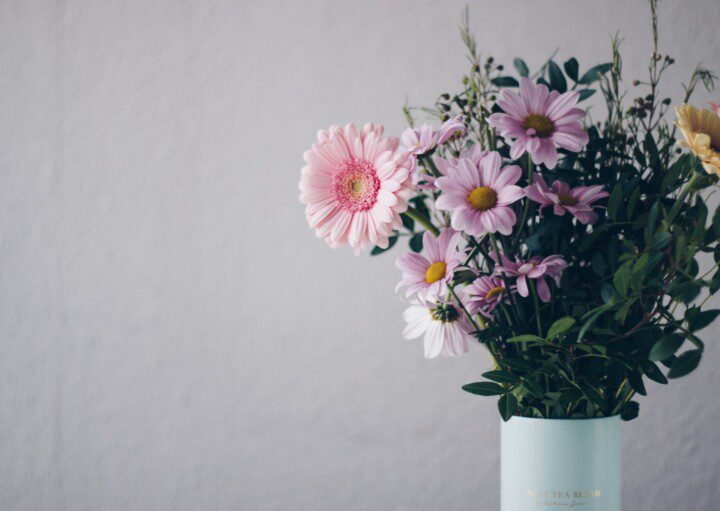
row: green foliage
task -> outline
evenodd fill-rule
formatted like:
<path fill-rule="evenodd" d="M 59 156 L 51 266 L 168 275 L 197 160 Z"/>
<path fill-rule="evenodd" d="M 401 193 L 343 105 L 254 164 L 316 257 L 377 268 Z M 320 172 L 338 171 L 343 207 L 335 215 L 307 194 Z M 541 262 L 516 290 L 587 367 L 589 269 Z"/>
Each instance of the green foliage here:
<path fill-rule="evenodd" d="M 636 419 L 640 409 L 633 397 L 694 371 L 701 361 L 704 345 L 698 335 L 720 315 L 720 310 L 705 308 L 705 297 L 720 291 L 720 210 L 708 211 L 707 197 L 718 178 L 705 174 L 694 155 L 678 150 L 676 131 L 668 114 L 672 101 L 660 91 L 660 78 L 675 60 L 656 51 L 651 55 L 648 78 L 625 90 L 618 39 L 614 39 L 608 61 L 586 68 L 574 56 L 560 65 L 551 58 L 534 73 L 520 57 L 513 60 L 514 73 L 489 57 L 482 60 L 466 24 L 461 31 L 472 64 L 459 92 L 441 94 L 431 112 L 441 120 L 460 114 L 469 128 L 467 138 L 418 157 L 420 171 L 437 178 L 438 172 L 431 157 L 458 157 L 461 149 L 477 143 L 484 150 L 497 150 L 508 164 L 520 165 L 524 171 L 520 186 L 530 185 L 532 172 L 539 172 L 548 183 L 559 179 L 572 187 L 600 185 L 610 195 L 593 207 L 599 218 L 590 227 L 568 215 L 556 216 L 550 207 L 540 211 L 535 202 L 517 203 L 518 222 L 509 236 L 467 238 L 467 266 L 453 275 L 453 286 L 467 285 L 479 274 L 493 274 L 495 250 L 515 260 L 559 254 L 569 263 L 558 285 L 550 282 L 552 301 L 541 304 L 534 291 L 527 298 L 516 294 L 493 310 L 492 318 L 472 317 L 479 326 L 473 335 L 489 350 L 495 367 L 482 375 L 485 380 L 463 386 L 468 393 L 499 397 L 498 410 L 505 421 L 514 415 L 551 418 L 585 418 L 621 415 L 624 420 Z M 581 101 L 592 96 L 605 102 L 606 117 L 586 126 L 590 141 L 580 154 L 562 150 L 556 168 L 533 167 L 526 156 L 511 162 L 509 146 L 488 124 L 487 116 L 502 109 L 494 103 L 500 90 L 518 87 L 520 77 L 528 77 L 558 93 L 577 91 Z M 416 217 L 403 216 L 403 232 L 391 238 L 391 247 L 399 235 L 408 236 L 411 251 L 423 251 L 418 218 L 448 226 L 450 216 L 433 208 L 438 191 L 423 189 L 410 201 Z M 699 66 L 684 87 L 686 103 L 698 85 L 714 86 L 714 74 Z M 714 266 L 708 270 L 702 259 L 712 254 Z M 686 342 L 691 348 L 678 354 Z"/>

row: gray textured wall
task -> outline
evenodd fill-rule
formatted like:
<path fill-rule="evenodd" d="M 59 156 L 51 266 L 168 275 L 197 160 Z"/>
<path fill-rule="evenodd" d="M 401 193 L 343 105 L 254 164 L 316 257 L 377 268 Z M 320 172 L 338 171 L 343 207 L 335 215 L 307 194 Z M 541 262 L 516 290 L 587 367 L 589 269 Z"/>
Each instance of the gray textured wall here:
<path fill-rule="evenodd" d="M 400 108 L 408 94 L 414 104 L 430 103 L 437 93 L 456 87 L 466 64 L 456 29 L 464 1 L 169 1 L 2 1 L 0 14 L 0 510 L 169 510 L 174 509 L 321 510 L 495 510 L 498 506 L 498 419 L 494 401 L 469 396 L 458 389 L 486 369 L 488 360 L 478 348 L 460 360 L 423 360 L 420 342 L 400 339 L 402 302 L 392 293 L 398 274 L 391 255 L 373 259 L 330 250 L 307 229 L 296 189 L 302 153 L 311 143 L 316 129 L 334 123 L 376 121 L 398 135 L 403 126 Z M 708 353 L 698 372 L 665 388 L 651 384 L 638 421 L 624 427 L 624 501 L 629 511 L 714 509 L 720 497 L 720 400 L 720 350 L 716 327 L 707 330 Z M 621 31 L 627 78 L 641 77 L 650 43 L 646 2 L 506 1 L 470 1 L 480 48 L 506 62 L 520 54 L 536 66 L 558 46 L 560 59 L 577 54 L 583 68 L 608 57 L 610 34 Z M 679 61 L 667 85 L 679 97 L 679 83 L 699 60 L 720 71 L 720 2 L 673 0 L 661 5 L 661 44 Z"/>

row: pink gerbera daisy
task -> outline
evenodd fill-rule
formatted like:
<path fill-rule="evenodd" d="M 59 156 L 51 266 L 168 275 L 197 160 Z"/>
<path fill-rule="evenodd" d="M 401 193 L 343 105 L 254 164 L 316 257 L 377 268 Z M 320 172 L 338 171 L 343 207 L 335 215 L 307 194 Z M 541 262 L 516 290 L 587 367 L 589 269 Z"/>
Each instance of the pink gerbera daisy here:
<path fill-rule="evenodd" d="M 424 354 L 426 358 L 430 359 L 439 355 L 448 356 L 458 356 L 469 351 L 469 342 L 473 339 L 470 333 L 472 329 L 469 322 L 459 309 L 455 305 L 443 303 L 437 304 L 424 304 L 420 303 L 410 306 L 402 315 L 407 324 L 402 334 L 405 339 L 413 339 L 424 334 Z"/>
<path fill-rule="evenodd" d="M 473 236 L 497 232 L 509 236 L 516 221 L 516 215 L 509 205 L 520 199 L 523 195 L 522 189 L 514 184 L 519 180 L 522 172 L 520 167 L 515 165 L 501 168 L 501 158 L 498 152 L 490 152 L 476 165 L 469 159 L 463 158 L 455 165 L 447 168 L 448 175 L 437 179 L 436 186 L 443 192 L 436 202 L 436 209 L 452 211 L 451 224 L 453 228 Z"/>
<path fill-rule="evenodd" d="M 467 158 L 471 160 L 474 165 L 479 165 L 481 159 L 489 153 L 481 149 L 478 144 L 474 144 L 462 149 L 458 157 L 443 158 L 442 156 L 435 155 L 431 158 L 441 176 L 446 176 L 448 167 L 457 165 L 460 159 Z M 434 189 L 436 176 L 424 173 L 419 174 L 420 170 L 419 166 L 414 174 L 414 183 L 424 182 L 426 183 L 418 186 L 421 188 Z"/>
<path fill-rule="evenodd" d="M 383 127 L 367 124 L 360 133 L 352 123 L 344 127 L 334 126 L 328 131 L 319 131 L 316 144 L 303 155 L 307 165 L 303 167 L 299 185 L 301 202 L 306 204 L 306 215 L 309 225 L 316 229 L 316 234 L 334 248 L 349 244 L 357 255 L 362 249 L 372 245 L 387 247 L 389 237 L 393 231 L 401 227 L 400 213 L 406 211 L 412 192 L 410 174 L 412 162 L 409 156 L 398 151 L 399 141 L 395 138 L 383 138 Z"/>
<path fill-rule="evenodd" d="M 481 276 L 464 289 L 465 302 L 468 309 L 473 314 L 478 312 L 486 317 L 491 318 L 493 310 L 502 302 L 507 301 L 509 294 L 504 282 L 499 277 L 489 276 Z M 514 287 L 512 287 L 510 292 L 514 292 Z"/>
<path fill-rule="evenodd" d="M 448 285 L 452 278 L 454 271 L 462 262 L 463 254 L 457 250 L 457 245 L 461 237 L 460 233 L 448 228 L 442 230 L 437 238 L 427 230 L 423 236 L 423 247 L 427 257 L 413 252 L 406 253 L 398 257 L 395 265 L 403 271 L 402 279 L 396 288 L 406 286 L 406 297 L 416 293 L 421 300 L 428 302 L 436 302 L 448 293 Z"/>
<path fill-rule="evenodd" d="M 449 119 L 442 124 L 438 131 L 438 139 L 437 144 L 442 145 L 453 137 L 457 136 L 461 137 L 465 135 L 467 129 L 465 125 L 462 121 L 463 115 L 458 115 Z"/>
<path fill-rule="evenodd" d="M 506 89 L 501 92 L 497 103 L 505 112 L 492 114 L 487 120 L 511 144 L 510 155 L 512 159 L 517 159 L 527 151 L 535 164 L 543 164 L 550 169 L 555 168 L 558 158 L 556 146 L 575 152 L 580 152 L 590 139 L 582 126 L 581 121 L 586 115 L 583 109 L 575 108 L 579 95 L 577 90 L 561 94 L 556 91 L 549 92 L 546 86 L 542 84 L 535 85 L 527 78 L 521 78 L 519 94 Z"/>
<path fill-rule="evenodd" d="M 537 256 L 532 257 L 524 262 L 520 261 L 514 262 L 501 255 L 501 263 L 495 266 L 494 273 L 496 275 L 504 274 L 509 277 L 515 277 L 518 294 L 524 297 L 529 296 L 528 279 L 532 279 L 537 281 L 537 291 L 538 295 L 543 302 L 549 302 L 551 297 L 550 291 L 545 278 L 553 278 L 558 286 L 559 284 L 562 271 L 569 265 L 560 255 L 554 255 L 544 258 Z"/>
<path fill-rule="evenodd" d="M 600 185 L 590 186 L 583 186 L 571 188 L 567 183 L 555 180 L 550 188 L 539 174 L 535 174 L 533 184 L 525 188 L 525 195 L 532 200 L 539 203 L 541 208 L 552 205 L 555 214 L 561 216 L 567 211 L 576 217 L 582 224 L 592 224 L 598 219 L 598 215 L 592 210 L 592 204 L 596 201 L 606 197 L 610 194 Z"/>
<path fill-rule="evenodd" d="M 407 128 L 401 135 L 400 139 L 405 151 L 414 155 L 421 155 L 435 148 L 438 142 L 437 134 L 431 125 L 424 124 L 418 128 Z"/>

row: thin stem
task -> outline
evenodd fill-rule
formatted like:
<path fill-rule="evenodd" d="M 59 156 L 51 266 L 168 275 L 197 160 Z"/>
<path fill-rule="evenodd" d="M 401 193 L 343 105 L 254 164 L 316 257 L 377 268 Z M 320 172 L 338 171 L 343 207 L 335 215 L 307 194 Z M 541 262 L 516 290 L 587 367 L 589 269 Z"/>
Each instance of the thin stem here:
<path fill-rule="evenodd" d="M 700 174 L 694 171 L 691 178 L 676 199 L 675 203 L 672 208 L 667 218 L 667 223 L 671 224 L 683 205 L 686 198 L 695 183 L 699 178 Z"/>
<path fill-rule="evenodd" d="M 540 313 L 540 307 L 538 295 L 537 293 L 535 280 L 529 278 L 530 282 L 530 287 L 532 292 L 534 305 L 535 309 L 536 320 L 538 332 L 538 336 L 543 337 L 542 319 Z"/>
<path fill-rule="evenodd" d="M 408 208 L 405 212 L 407 215 L 422 225 L 427 230 L 434 234 L 435 236 L 439 236 L 439 230 L 433 224 L 429 218 L 416 209 L 408 205 Z"/>
<path fill-rule="evenodd" d="M 511 252 L 514 253 L 519 243 L 522 231 L 525 228 L 528 217 L 531 205 L 531 201 L 527 196 L 525 199 L 525 205 L 522 218 L 519 224 L 518 231 L 515 237 L 511 246 Z M 533 177 L 534 165 L 532 159 L 528 153 L 527 164 L 528 168 L 527 183 L 529 187 L 533 181 Z"/>

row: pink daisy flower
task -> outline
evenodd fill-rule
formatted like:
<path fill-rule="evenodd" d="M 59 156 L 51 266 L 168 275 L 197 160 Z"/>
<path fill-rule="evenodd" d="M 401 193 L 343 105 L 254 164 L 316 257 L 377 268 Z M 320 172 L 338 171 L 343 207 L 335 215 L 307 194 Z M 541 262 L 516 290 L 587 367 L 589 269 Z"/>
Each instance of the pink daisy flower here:
<path fill-rule="evenodd" d="M 423 124 L 420 128 L 407 128 L 401 135 L 401 142 L 406 151 L 414 155 L 419 155 L 428 152 L 436 147 L 437 143 L 437 134 L 431 125 L 427 124 Z"/>
<path fill-rule="evenodd" d="M 542 84 L 535 85 L 527 78 L 521 78 L 519 94 L 506 89 L 501 92 L 497 103 L 505 112 L 492 114 L 487 120 L 511 144 L 510 153 L 511 159 L 517 159 L 527 151 L 535 164 L 543 164 L 550 169 L 555 167 L 558 159 L 557 146 L 573 152 L 580 152 L 590 139 L 582 126 L 581 121 L 586 115 L 583 109 L 575 108 L 580 93 L 574 91 L 560 94 L 556 91 L 549 92 L 546 86 Z"/>
<path fill-rule="evenodd" d="M 498 152 L 490 152 L 476 165 L 469 159 L 463 158 L 455 165 L 447 168 L 447 175 L 436 179 L 436 185 L 442 192 L 435 205 L 437 209 L 452 211 L 451 224 L 454 229 L 475 236 L 487 233 L 499 232 L 509 236 L 516 221 L 516 216 L 510 205 L 523 197 L 523 190 L 514 184 L 519 180 L 522 172 L 520 167 L 515 165 L 501 168 L 501 158 Z"/>
<path fill-rule="evenodd" d="M 333 249 L 348 244 L 353 248 L 356 255 L 363 249 L 372 245 L 387 247 L 389 235 L 402 226 L 400 214 L 408 209 L 408 199 L 413 195 L 410 174 L 412 163 L 410 156 L 398 152 L 399 141 L 395 138 L 383 138 L 383 127 L 367 124 L 360 133 L 352 123 L 344 127 L 332 126 L 329 131 L 319 131 L 316 143 L 304 155 L 306 166 L 302 168 L 300 183 L 300 201 L 306 205 L 306 216 L 309 224 Z"/>
<path fill-rule="evenodd" d="M 482 276 L 474 281 L 464 289 L 465 303 L 470 313 L 474 314 L 478 312 L 487 318 L 491 318 L 493 310 L 502 302 L 507 302 L 509 294 L 502 279 L 494 276 Z M 510 292 L 513 292 L 515 288 L 512 286 Z"/>
<path fill-rule="evenodd" d="M 429 305 L 420 303 L 410 306 L 402 315 L 407 324 L 402 334 L 405 339 L 413 339 L 424 335 L 424 356 L 429 359 L 434 358 L 439 355 L 448 356 L 458 356 L 468 351 L 470 342 L 473 338 L 470 334 L 472 328 L 468 320 L 457 307 L 451 304 L 442 303 Z"/>
<path fill-rule="evenodd" d="M 451 166 L 456 166 L 460 159 L 467 158 L 471 160 L 475 166 L 479 165 L 481 159 L 489 153 L 482 150 L 478 144 L 474 144 L 465 148 L 460 151 L 459 157 L 444 158 L 437 155 L 433 155 L 433 161 L 441 176 L 447 176 L 447 169 Z M 414 175 L 414 183 L 418 183 L 425 180 L 425 184 L 419 186 L 419 188 L 431 189 L 435 189 L 435 176 L 428 174 L 419 174 L 419 167 Z"/>
<path fill-rule="evenodd" d="M 413 252 L 405 253 L 397 258 L 395 265 L 403 271 L 402 279 L 395 290 L 407 285 L 405 293 L 409 297 L 416 292 L 421 300 L 434 303 L 440 300 L 448 291 L 448 285 L 456 268 L 460 265 L 464 256 L 457 249 L 461 234 L 451 229 L 447 228 L 442 230 L 437 238 L 427 230 L 423 236 L 423 246 L 427 257 Z"/>
<path fill-rule="evenodd" d="M 537 256 L 532 257 L 525 262 L 514 262 L 501 255 L 501 264 L 496 265 L 494 271 L 495 276 L 503 273 L 509 277 L 516 277 L 516 282 L 517 290 L 520 296 L 527 297 L 529 294 L 528 279 L 532 279 L 537 281 L 537 289 L 538 295 L 543 302 L 549 302 L 551 297 L 550 291 L 547 283 L 546 278 L 553 278 L 558 286 L 559 284 L 562 271 L 569 265 L 560 255 L 552 255 L 544 258 Z"/>
<path fill-rule="evenodd" d="M 582 224 L 591 224 L 598 220 L 598 216 L 592 209 L 592 203 L 610 195 L 600 185 L 590 186 L 583 186 L 572 188 L 566 183 L 557 180 L 549 187 L 541 176 L 535 173 L 533 184 L 525 188 L 525 195 L 532 200 L 539 203 L 542 208 L 552 205 L 554 213 L 559 216 L 563 215 L 566 211 L 575 216 Z"/>
<path fill-rule="evenodd" d="M 465 125 L 462 121 L 463 115 L 458 115 L 449 119 L 443 123 L 438 131 L 438 137 L 437 144 L 442 145 L 454 136 L 463 137 L 466 133 L 467 129 Z"/>

